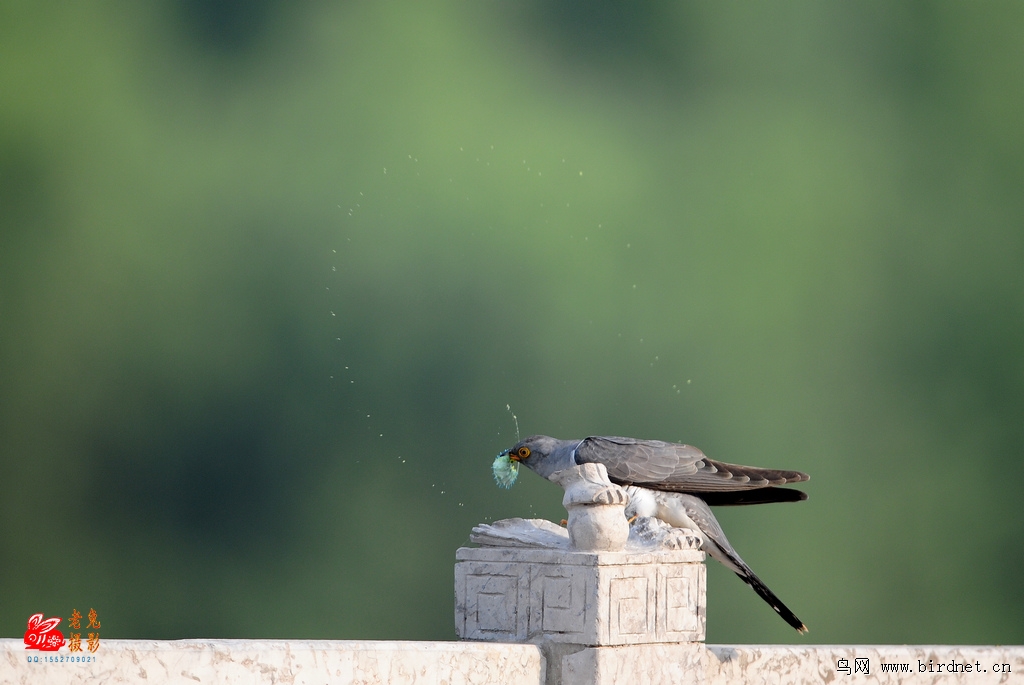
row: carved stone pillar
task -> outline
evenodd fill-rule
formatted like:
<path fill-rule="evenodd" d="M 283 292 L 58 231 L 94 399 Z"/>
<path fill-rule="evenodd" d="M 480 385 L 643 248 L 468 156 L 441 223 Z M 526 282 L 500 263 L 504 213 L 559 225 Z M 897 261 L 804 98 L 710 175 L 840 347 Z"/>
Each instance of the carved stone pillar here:
<path fill-rule="evenodd" d="M 705 578 L 704 553 L 694 549 L 634 553 L 626 552 L 575 552 L 566 549 L 460 548 L 456 555 L 456 620 L 458 636 L 463 639 L 514 642 L 547 642 L 600 646 L 702 641 L 705 636 Z"/>
<path fill-rule="evenodd" d="M 671 663 L 652 665 L 659 672 L 686 670 L 698 662 L 705 636 L 706 598 L 706 571 L 698 537 L 653 519 L 640 519 L 629 528 L 621 511 L 629 496 L 610 483 L 602 465 L 587 464 L 554 479 L 566 488 L 565 504 L 570 513 L 570 531 L 543 520 L 510 519 L 476 527 L 470 539 L 482 547 L 457 549 L 455 570 L 456 628 L 460 639 L 538 644 L 545 653 L 547 683 L 603 683 L 613 671 L 620 680 L 622 664 L 636 658 L 638 664 L 648 661 L 651 653 L 672 653 Z M 701 671 L 694 666 L 692 675 L 699 680 Z M 578 549 L 582 542 L 591 549 Z"/>

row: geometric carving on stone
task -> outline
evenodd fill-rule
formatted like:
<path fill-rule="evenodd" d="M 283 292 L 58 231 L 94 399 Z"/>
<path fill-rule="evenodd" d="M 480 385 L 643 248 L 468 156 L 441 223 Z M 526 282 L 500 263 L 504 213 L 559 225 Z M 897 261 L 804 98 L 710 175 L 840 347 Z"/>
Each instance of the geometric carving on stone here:
<path fill-rule="evenodd" d="M 648 591 L 649 581 L 644 577 L 627 577 L 625 578 L 611 578 L 609 589 L 609 598 L 610 638 L 614 640 L 621 637 L 654 633 L 653 611 L 655 608 Z"/>
<path fill-rule="evenodd" d="M 697 633 L 704 634 L 706 619 L 706 570 L 702 565 L 698 574 L 692 569 L 678 565 L 673 567 L 662 568 L 660 583 L 662 599 L 664 622 L 660 632 L 664 641 L 668 642 L 687 641 L 691 635 Z"/>
<path fill-rule="evenodd" d="M 691 597 L 697 590 L 690 578 L 684 576 L 666 577 L 666 631 L 671 632 L 683 632 L 696 630 L 698 626 L 698 618 L 690 608 L 692 604 Z"/>
<path fill-rule="evenodd" d="M 474 562 L 456 563 L 456 613 L 458 634 L 467 638 L 495 641 L 523 641 L 527 635 L 524 597 L 528 588 L 528 569 L 520 564 L 504 564 L 498 565 Z"/>
<path fill-rule="evenodd" d="M 704 578 L 703 552 L 689 549 L 639 553 L 617 552 L 577 552 L 564 550 L 488 547 L 458 549 L 456 568 L 456 628 L 461 639 L 516 642 L 545 641 L 592 646 L 702 641 L 705 633 Z"/>
<path fill-rule="evenodd" d="M 581 583 L 575 577 L 570 568 L 566 574 L 540 576 L 542 587 L 542 628 L 543 632 L 560 633 L 579 632 L 580 618 L 586 610 L 585 592 L 585 581 Z"/>
<path fill-rule="evenodd" d="M 467 610 L 467 619 L 476 631 L 513 635 L 516 633 L 517 615 L 518 577 L 514 575 L 485 575 L 471 574 L 466 577 L 467 596 L 470 600 Z"/>

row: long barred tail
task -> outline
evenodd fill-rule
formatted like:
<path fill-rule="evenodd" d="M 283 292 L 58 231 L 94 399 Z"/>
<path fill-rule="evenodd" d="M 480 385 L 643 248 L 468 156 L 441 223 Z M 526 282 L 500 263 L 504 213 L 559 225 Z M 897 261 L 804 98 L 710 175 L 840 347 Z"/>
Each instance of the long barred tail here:
<path fill-rule="evenodd" d="M 808 632 L 808 628 L 748 567 L 745 574 L 737 572 L 737 575 L 746 583 L 779 614 L 782 619 L 802 634 Z"/>
<path fill-rule="evenodd" d="M 656 495 L 664 505 L 658 515 L 669 514 L 670 524 L 678 527 L 693 528 L 695 525 L 701 534 L 705 551 L 739 576 L 791 626 L 801 633 L 806 633 L 808 629 L 802 621 L 762 582 L 732 547 L 707 503 L 699 497 L 693 495 L 661 492 Z M 680 506 L 685 511 L 685 515 L 678 515 Z"/>

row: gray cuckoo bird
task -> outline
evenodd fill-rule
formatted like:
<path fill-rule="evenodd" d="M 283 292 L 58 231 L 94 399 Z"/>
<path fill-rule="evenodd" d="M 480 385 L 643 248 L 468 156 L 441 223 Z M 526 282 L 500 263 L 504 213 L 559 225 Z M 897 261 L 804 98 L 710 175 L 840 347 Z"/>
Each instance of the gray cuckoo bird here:
<path fill-rule="evenodd" d="M 810 480 L 809 475 L 796 471 L 741 466 L 712 460 L 697 448 L 682 444 L 622 437 L 588 437 L 583 439 L 563 440 L 540 435 L 528 437 L 502 453 L 548 480 L 555 472 L 584 463 L 599 463 L 604 465 L 612 482 L 624 487 L 631 496 L 626 515 L 656 517 L 675 527 L 691 530 L 700 536 L 705 551 L 739 576 L 790 625 L 803 634 L 807 627 L 750 569 L 730 544 L 709 505 L 740 505 L 804 500 L 807 496 L 802 491 L 778 486 Z"/>

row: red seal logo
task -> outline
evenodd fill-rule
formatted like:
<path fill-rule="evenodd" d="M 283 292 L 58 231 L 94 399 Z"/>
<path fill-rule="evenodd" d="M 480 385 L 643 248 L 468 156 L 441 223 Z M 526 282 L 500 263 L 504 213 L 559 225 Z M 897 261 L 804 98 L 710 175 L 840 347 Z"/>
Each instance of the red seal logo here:
<path fill-rule="evenodd" d="M 27 649 L 33 649 L 41 651 L 56 651 L 66 643 L 63 634 L 55 628 L 63 620 L 59 617 L 44 619 L 42 613 L 38 613 L 31 616 L 28 620 L 28 629 L 24 636 L 24 641 Z"/>

